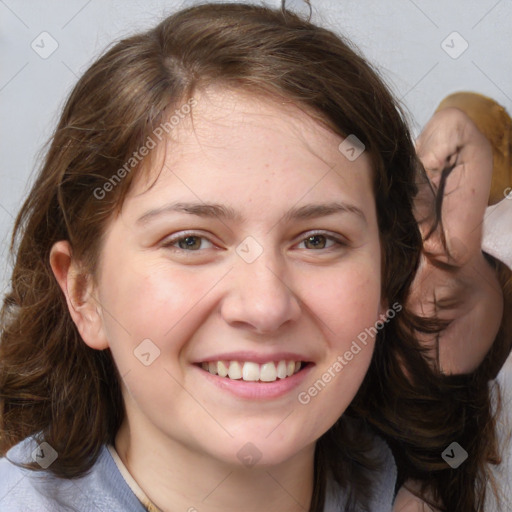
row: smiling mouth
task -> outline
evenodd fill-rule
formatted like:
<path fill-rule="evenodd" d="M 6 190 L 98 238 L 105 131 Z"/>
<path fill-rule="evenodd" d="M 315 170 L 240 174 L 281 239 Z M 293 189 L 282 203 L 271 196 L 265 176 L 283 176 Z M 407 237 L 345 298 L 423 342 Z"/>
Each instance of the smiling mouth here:
<path fill-rule="evenodd" d="M 308 363 L 300 361 L 284 360 L 276 361 L 272 361 L 261 364 L 249 361 L 245 362 L 235 361 L 211 361 L 198 364 L 202 369 L 220 377 L 235 380 L 241 380 L 251 382 L 274 382 L 279 379 L 282 380 L 290 377 L 302 370 Z"/>

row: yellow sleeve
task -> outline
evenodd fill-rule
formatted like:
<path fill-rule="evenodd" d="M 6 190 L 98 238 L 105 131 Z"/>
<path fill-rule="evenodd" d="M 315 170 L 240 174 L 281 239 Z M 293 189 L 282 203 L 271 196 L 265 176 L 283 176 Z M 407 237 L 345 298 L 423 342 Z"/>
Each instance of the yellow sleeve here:
<path fill-rule="evenodd" d="M 512 186 L 512 121 L 505 108 L 492 99 L 474 92 L 456 92 L 443 99 L 437 108 L 436 112 L 447 107 L 453 107 L 458 108 L 467 114 L 491 143 L 493 150 L 493 172 L 488 205 L 493 205 L 504 199 L 505 191 Z"/>

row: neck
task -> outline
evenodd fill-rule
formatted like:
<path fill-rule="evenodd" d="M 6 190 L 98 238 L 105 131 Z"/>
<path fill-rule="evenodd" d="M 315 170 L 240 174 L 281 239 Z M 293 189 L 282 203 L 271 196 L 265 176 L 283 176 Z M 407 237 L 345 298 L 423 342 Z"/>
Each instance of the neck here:
<path fill-rule="evenodd" d="M 138 428 L 126 417 L 115 438 L 115 447 L 122 461 L 131 475 L 147 496 L 162 512 L 173 512 L 180 510 L 191 512 L 233 512 L 243 510 L 247 512 L 283 512 L 305 512 L 309 510 L 313 489 L 314 461 L 314 445 L 309 446 L 286 461 L 274 466 L 258 467 L 247 467 L 225 463 L 169 438 L 155 427 Z M 143 432 L 143 436 L 136 433 Z"/>

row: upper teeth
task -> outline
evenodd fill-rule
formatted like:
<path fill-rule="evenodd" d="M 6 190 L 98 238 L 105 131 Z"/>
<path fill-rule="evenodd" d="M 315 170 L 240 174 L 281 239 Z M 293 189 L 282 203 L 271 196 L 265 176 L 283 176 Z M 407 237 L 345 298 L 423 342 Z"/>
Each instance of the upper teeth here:
<path fill-rule="evenodd" d="M 277 378 L 282 379 L 289 377 L 298 372 L 301 366 L 301 361 L 288 361 L 283 360 L 276 362 L 268 362 L 260 365 L 260 364 L 253 362 L 225 361 L 202 362 L 202 368 L 208 371 L 212 374 L 236 380 L 255 381 L 274 382 Z"/>

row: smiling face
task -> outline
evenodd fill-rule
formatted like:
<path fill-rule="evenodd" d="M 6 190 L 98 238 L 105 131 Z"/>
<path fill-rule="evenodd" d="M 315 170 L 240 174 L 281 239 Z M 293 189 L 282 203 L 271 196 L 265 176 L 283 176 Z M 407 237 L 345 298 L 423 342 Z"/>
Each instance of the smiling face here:
<path fill-rule="evenodd" d="M 265 464 L 277 464 L 301 452 L 311 454 L 316 440 L 334 424 L 355 396 L 370 363 L 374 339 L 354 349 L 354 339 L 382 315 L 379 236 L 372 188 L 370 160 L 366 152 L 351 162 L 337 149 L 342 140 L 299 110 L 245 95 L 212 91 L 196 96 L 192 127 L 189 116 L 180 122 L 162 155 L 164 168 L 134 182 L 120 213 L 107 228 L 98 267 L 96 297 L 101 318 L 101 332 L 84 340 L 99 349 L 101 337 L 110 348 L 123 380 L 123 390 L 131 438 L 145 439 L 158 452 L 158 446 L 179 447 L 229 463 L 245 463 L 248 455 Z M 147 185 L 159 175 L 153 187 Z"/>

